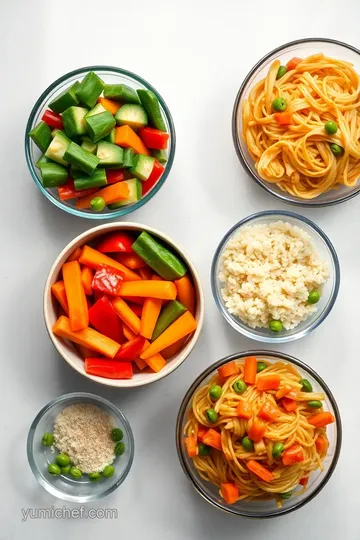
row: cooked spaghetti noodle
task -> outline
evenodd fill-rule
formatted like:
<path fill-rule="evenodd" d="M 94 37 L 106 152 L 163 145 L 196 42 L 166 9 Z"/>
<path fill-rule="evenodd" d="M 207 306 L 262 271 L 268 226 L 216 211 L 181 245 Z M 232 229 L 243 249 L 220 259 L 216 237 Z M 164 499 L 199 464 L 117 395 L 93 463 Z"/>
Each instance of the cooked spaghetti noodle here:
<path fill-rule="evenodd" d="M 303 379 L 293 365 L 282 362 L 271 363 L 262 359 L 260 363 L 253 356 L 241 361 L 230 362 L 218 368 L 218 373 L 194 394 L 188 421 L 185 427 L 185 441 L 189 456 L 193 458 L 193 464 L 202 478 L 218 486 L 220 494 L 230 504 L 242 499 L 262 500 L 274 498 L 280 507 L 285 499 L 304 492 L 310 475 L 314 470 L 323 469 L 322 462 L 326 455 L 329 443 L 326 434 L 326 425 L 334 421 L 332 414 L 323 410 L 322 403 L 325 394 L 313 392 L 311 384 Z M 221 396 L 214 400 L 214 391 Z M 257 373 L 261 366 L 262 371 Z"/>
<path fill-rule="evenodd" d="M 287 71 L 281 76 L 279 70 L 280 64 L 279 59 L 273 62 L 266 77 L 257 83 L 251 90 L 248 97 L 244 102 L 242 112 L 243 125 L 242 134 L 260 177 L 270 183 L 275 183 L 282 190 L 302 199 L 313 199 L 324 193 L 341 185 L 351 187 L 356 184 L 360 176 L 360 78 L 350 63 L 316 54 L 301 60 L 294 68 Z M 273 105 L 276 98 L 284 98 L 286 105 L 286 111 L 276 115 Z M 336 123 L 337 132 L 329 135 L 324 126 L 328 122 Z M 331 147 L 336 144 L 335 156 Z"/>

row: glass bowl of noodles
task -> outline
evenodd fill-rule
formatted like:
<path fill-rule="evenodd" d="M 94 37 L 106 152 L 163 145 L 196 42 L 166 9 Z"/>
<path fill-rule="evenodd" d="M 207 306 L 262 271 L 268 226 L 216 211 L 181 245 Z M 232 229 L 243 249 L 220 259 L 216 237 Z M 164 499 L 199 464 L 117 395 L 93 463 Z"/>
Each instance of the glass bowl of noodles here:
<path fill-rule="evenodd" d="M 229 513 L 248 518 L 269 518 L 287 514 L 303 506 L 314 498 L 328 482 L 336 466 L 341 449 L 342 431 L 340 415 L 335 399 L 326 384 L 316 372 L 298 359 L 282 353 L 261 350 L 233 354 L 220 360 L 201 373 L 188 390 L 182 402 L 177 419 L 176 432 L 177 451 L 182 468 L 198 493 L 212 505 Z"/>
<path fill-rule="evenodd" d="M 360 144 L 358 138 L 360 126 L 360 51 L 352 46 L 335 40 L 323 38 L 308 38 L 290 42 L 275 49 L 260 59 L 247 75 L 238 92 L 233 109 L 232 124 L 233 142 L 238 156 L 246 172 L 265 190 L 285 202 L 301 206 L 318 207 L 333 205 L 350 199 L 360 192 Z"/>

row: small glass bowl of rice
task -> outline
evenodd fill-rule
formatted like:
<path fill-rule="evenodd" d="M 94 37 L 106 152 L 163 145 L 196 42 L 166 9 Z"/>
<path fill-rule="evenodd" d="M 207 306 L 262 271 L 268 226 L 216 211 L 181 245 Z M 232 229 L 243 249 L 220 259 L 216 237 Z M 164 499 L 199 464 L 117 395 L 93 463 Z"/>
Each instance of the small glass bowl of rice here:
<path fill-rule="evenodd" d="M 282 343 L 299 339 L 318 327 L 331 311 L 337 297 L 340 281 L 340 269 L 337 254 L 330 240 L 318 226 L 308 219 L 295 213 L 284 211 L 264 211 L 252 215 L 240 221 L 225 234 L 214 255 L 211 271 L 211 279 L 213 295 L 218 308 L 229 324 L 239 332 L 250 338 L 267 343 Z"/>

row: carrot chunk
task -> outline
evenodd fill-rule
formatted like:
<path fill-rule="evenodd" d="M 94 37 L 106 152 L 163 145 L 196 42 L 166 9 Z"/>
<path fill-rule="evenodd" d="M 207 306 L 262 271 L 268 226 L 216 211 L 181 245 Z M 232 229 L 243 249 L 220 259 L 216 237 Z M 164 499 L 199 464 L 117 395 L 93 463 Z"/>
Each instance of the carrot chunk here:
<path fill-rule="evenodd" d="M 127 148 L 132 148 L 135 153 L 143 154 L 149 156 L 150 152 L 140 138 L 128 125 L 124 125 L 115 129 L 115 144 Z"/>
<path fill-rule="evenodd" d="M 247 466 L 250 471 L 261 479 L 266 482 L 271 482 L 274 478 L 274 476 L 272 472 L 267 469 L 258 462 L 254 460 L 250 460 L 247 462 Z"/>
<path fill-rule="evenodd" d="M 305 457 L 304 452 L 302 446 L 298 444 L 294 444 L 283 452 L 282 456 L 282 460 L 283 464 L 287 466 L 290 465 L 301 462 L 305 460 Z"/>
<path fill-rule="evenodd" d="M 112 303 L 113 306 L 116 313 L 120 318 L 136 335 L 139 334 L 140 330 L 141 323 L 139 318 L 122 298 L 116 298 Z"/>
<path fill-rule="evenodd" d="M 166 300 L 175 300 L 177 292 L 174 283 L 170 281 L 145 280 L 141 280 L 140 276 L 138 276 L 140 280 L 135 283 L 131 282 L 122 283 L 119 288 L 119 296 L 123 296 L 132 297 L 130 296 L 148 297 Z"/>
<path fill-rule="evenodd" d="M 248 437 L 253 441 L 256 443 L 260 441 L 263 437 L 265 433 L 267 428 L 266 423 L 261 420 L 257 418 L 253 421 L 253 422 L 248 433 Z"/>
<path fill-rule="evenodd" d="M 79 262 L 84 265 L 96 270 L 101 265 L 106 265 L 119 270 L 124 273 L 124 281 L 132 281 L 141 280 L 141 277 L 133 271 L 112 258 L 94 249 L 87 245 L 85 245 L 79 258 Z"/>
<path fill-rule="evenodd" d="M 90 208 L 91 202 L 95 197 L 99 197 L 103 198 L 106 204 L 111 204 L 128 198 L 129 194 L 129 190 L 128 185 L 124 182 L 120 182 L 113 184 L 109 185 L 92 194 L 76 199 L 76 208 L 83 209 Z"/>
<path fill-rule="evenodd" d="M 267 375 L 259 376 L 257 380 L 257 387 L 259 391 L 264 391 L 269 390 L 278 389 L 280 385 L 280 376 L 277 374 L 271 374 Z"/>
<path fill-rule="evenodd" d="M 93 271 L 91 268 L 87 267 L 83 267 L 81 271 L 81 281 L 86 295 L 92 295 L 93 293 L 92 285 L 93 275 Z"/>
<path fill-rule="evenodd" d="M 298 406 L 296 401 L 295 400 L 284 397 L 281 402 L 282 404 L 282 405 L 287 412 L 291 412 L 297 409 Z"/>
<path fill-rule="evenodd" d="M 256 357 L 247 357 L 246 359 L 245 357 L 244 370 L 244 381 L 248 384 L 255 384 L 255 382 L 257 371 L 257 361 Z"/>
<path fill-rule="evenodd" d="M 237 406 L 237 416 L 241 418 L 251 419 L 252 415 L 252 406 L 250 402 L 244 400 L 240 400 Z"/>
<path fill-rule="evenodd" d="M 334 416 L 329 412 L 321 412 L 312 416 L 308 419 L 309 424 L 310 424 L 317 428 L 325 427 L 325 426 L 334 422 L 335 420 Z"/>
<path fill-rule="evenodd" d="M 226 378 L 236 374 L 239 372 L 239 368 L 235 362 L 231 362 L 219 367 L 217 370 L 219 374 L 220 377 L 225 379 Z"/>
<path fill-rule="evenodd" d="M 78 261 L 72 261 L 64 264 L 62 268 L 63 279 L 69 308 L 69 316 L 72 330 L 75 331 L 81 330 L 87 327 L 89 323 L 88 309 L 84 290 L 81 279 L 81 273 L 80 266 Z"/>
<path fill-rule="evenodd" d="M 121 106 L 121 104 L 107 98 L 101 97 L 99 97 L 97 101 L 108 111 L 113 115 L 115 115 L 118 110 Z"/>
<path fill-rule="evenodd" d="M 68 304 L 66 294 L 65 288 L 63 280 L 60 280 L 52 285 L 51 288 L 52 293 L 55 297 L 66 314 L 70 313 L 69 312 Z"/>
<path fill-rule="evenodd" d="M 286 65 L 287 70 L 290 71 L 296 68 L 298 64 L 302 61 L 302 58 L 297 57 L 293 57 Z"/>
<path fill-rule="evenodd" d="M 191 458 L 196 456 L 198 451 L 197 442 L 197 441 L 196 437 L 190 436 L 189 436 L 185 438 L 185 443 L 188 455 Z"/>
<path fill-rule="evenodd" d="M 195 290 L 190 278 L 187 274 L 179 279 L 174 281 L 177 289 L 177 297 L 178 301 L 184 305 L 188 310 L 191 314 L 195 315 Z"/>
<path fill-rule="evenodd" d="M 238 500 L 239 496 L 239 488 L 233 483 L 221 483 L 220 487 L 221 489 L 221 493 L 223 498 L 227 504 L 233 504 Z"/>
<path fill-rule="evenodd" d="M 276 407 L 268 400 L 264 404 L 258 413 L 260 417 L 271 422 L 276 420 L 280 415 L 281 414 L 280 410 Z"/>
<path fill-rule="evenodd" d="M 326 453 L 328 448 L 328 444 L 329 444 L 327 440 L 324 436 L 320 435 L 319 435 L 315 442 L 316 449 L 319 455 L 325 455 Z"/>
<path fill-rule="evenodd" d="M 222 451 L 221 434 L 212 428 L 211 428 L 207 430 L 207 431 L 203 436 L 202 441 L 203 443 L 216 449 Z"/>

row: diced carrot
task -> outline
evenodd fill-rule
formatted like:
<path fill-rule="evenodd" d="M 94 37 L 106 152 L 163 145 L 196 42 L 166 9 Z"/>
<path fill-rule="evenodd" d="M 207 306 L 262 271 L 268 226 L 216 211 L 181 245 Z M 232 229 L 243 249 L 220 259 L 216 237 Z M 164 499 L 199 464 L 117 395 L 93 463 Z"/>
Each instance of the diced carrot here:
<path fill-rule="evenodd" d="M 208 429 L 207 427 L 200 424 L 198 425 L 197 438 L 197 439 L 201 441 L 202 443 L 204 435 L 207 433 Z"/>
<path fill-rule="evenodd" d="M 178 301 L 184 305 L 188 310 L 191 314 L 195 315 L 195 290 L 190 278 L 187 273 L 181 278 L 174 281 L 177 289 L 177 297 Z"/>
<path fill-rule="evenodd" d="M 280 410 L 275 406 L 268 400 L 267 400 L 262 407 L 259 412 L 258 415 L 265 420 L 271 421 L 271 422 L 276 420 L 281 414 Z"/>
<path fill-rule="evenodd" d="M 141 356 L 145 360 L 150 357 L 166 348 L 182 338 L 195 331 L 197 327 L 197 323 L 196 321 L 189 311 L 187 311 L 171 324 L 156 340 L 152 342 L 150 346 Z M 145 284 L 145 281 L 141 282 Z M 163 282 L 157 282 L 160 284 Z"/>
<path fill-rule="evenodd" d="M 188 455 L 191 458 L 196 456 L 198 452 L 197 440 L 196 437 L 191 436 L 187 436 L 185 439 L 185 443 Z"/>
<path fill-rule="evenodd" d="M 140 325 L 141 323 L 139 318 L 131 309 L 125 301 L 121 298 L 116 298 L 112 303 L 115 311 L 122 321 L 137 335 L 140 331 Z"/>
<path fill-rule="evenodd" d="M 64 264 L 62 268 L 63 279 L 69 308 L 69 316 L 72 330 L 75 331 L 81 330 L 87 327 L 89 323 L 88 309 L 84 290 L 81 279 L 81 273 L 80 266 L 78 261 L 72 261 Z"/>
<path fill-rule="evenodd" d="M 84 266 L 81 271 L 81 281 L 86 295 L 90 295 L 93 294 L 92 284 L 93 276 L 93 271 L 90 267 Z"/>
<path fill-rule="evenodd" d="M 297 66 L 302 60 L 302 58 L 297 57 L 293 57 L 286 65 L 287 70 L 289 71 L 294 70 Z"/>
<path fill-rule="evenodd" d="M 266 431 L 267 426 L 266 423 L 261 420 L 257 418 L 255 418 L 252 424 L 248 433 L 248 437 L 253 441 L 256 443 L 260 441 L 263 437 Z"/>
<path fill-rule="evenodd" d="M 202 439 L 203 443 L 215 449 L 222 451 L 221 434 L 212 428 L 209 428 L 205 434 L 204 434 Z"/>
<path fill-rule="evenodd" d="M 220 377 L 224 379 L 236 374 L 240 371 L 237 365 L 234 361 L 231 362 L 229 362 L 224 365 L 217 368 Z"/>
<path fill-rule="evenodd" d="M 124 323 L 122 325 L 123 331 L 125 338 L 129 341 L 131 341 L 136 338 L 136 334 Z"/>
<path fill-rule="evenodd" d="M 259 376 L 257 380 L 257 389 L 260 391 L 264 391 L 269 390 L 278 389 L 280 385 L 280 376 L 277 374 L 269 374 L 267 375 Z"/>
<path fill-rule="evenodd" d="M 81 256 L 79 258 L 79 262 L 84 265 L 96 270 L 100 265 L 106 265 L 117 269 L 124 273 L 124 281 L 132 281 L 141 280 L 140 276 L 117 261 L 110 257 L 94 249 L 87 245 L 85 245 L 82 250 Z"/>
<path fill-rule="evenodd" d="M 129 195 L 129 190 L 128 185 L 124 182 L 119 182 L 107 186 L 94 193 L 76 200 L 76 208 L 83 209 L 90 208 L 91 202 L 95 197 L 102 197 L 107 205 L 113 203 L 126 199 Z"/>
<path fill-rule="evenodd" d="M 145 299 L 142 310 L 141 321 L 140 334 L 148 339 L 151 339 L 154 329 L 160 313 L 162 304 L 162 300 L 150 297 Z"/>
<path fill-rule="evenodd" d="M 315 442 L 315 444 L 318 454 L 323 455 L 325 455 L 327 451 L 328 447 L 328 441 L 324 436 L 320 435 L 319 435 Z"/>
<path fill-rule="evenodd" d="M 335 420 L 334 416 L 329 412 L 321 412 L 311 416 L 308 420 L 309 424 L 310 424 L 317 428 L 325 427 L 325 426 L 334 422 Z"/>
<path fill-rule="evenodd" d="M 136 282 L 125 282 L 119 285 L 119 296 L 125 296 L 129 297 L 133 296 L 148 297 L 169 300 L 175 300 L 177 292 L 174 283 L 170 281 L 142 280 L 138 275 L 140 280 Z"/>
<path fill-rule="evenodd" d="M 279 400 L 288 394 L 292 391 L 292 388 L 288 385 L 284 385 L 284 386 L 279 388 L 275 395 L 276 399 Z"/>
<path fill-rule="evenodd" d="M 287 465 L 286 466 L 301 462 L 305 460 L 305 457 L 304 452 L 302 446 L 296 443 L 284 451 L 282 455 L 282 459 L 283 465 Z"/>
<path fill-rule="evenodd" d="M 79 259 L 79 258 L 81 254 L 81 250 L 82 251 L 80 247 L 77 247 L 68 258 L 66 262 L 71 262 Z"/>
<path fill-rule="evenodd" d="M 275 479 L 273 473 L 266 468 L 257 461 L 255 460 L 249 460 L 246 464 L 248 468 L 252 473 L 256 475 L 261 479 L 266 482 L 270 482 Z"/>
<path fill-rule="evenodd" d="M 108 111 L 113 115 L 115 115 L 118 110 L 121 106 L 121 104 L 107 98 L 101 97 L 99 97 L 97 101 Z"/>
<path fill-rule="evenodd" d="M 55 297 L 66 314 L 70 313 L 69 312 L 68 304 L 66 294 L 64 283 L 62 280 L 60 280 L 52 285 L 51 288 L 52 293 Z"/>
<path fill-rule="evenodd" d="M 67 339 L 85 347 L 87 347 L 112 359 L 117 353 L 120 348 L 120 344 L 89 327 L 88 327 L 76 332 L 72 331 L 69 318 L 61 315 L 58 319 L 52 329 L 53 333 L 59 337 Z"/>
<path fill-rule="evenodd" d="M 127 148 L 132 148 L 135 153 L 143 154 L 149 156 L 150 152 L 140 138 L 128 125 L 124 125 L 115 129 L 115 144 Z"/>
<path fill-rule="evenodd" d="M 135 253 L 115 253 L 111 256 L 116 260 L 125 266 L 133 270 L 134 270 L 146 267 L 147 265 L 145 261 Z"/>
<path fill-rule="evenodd" d="M 232 483 L 221 483 L 220 485 L 221 493 L 223 498 L 227 504 L 234 504 L 239 498 L 239 489 L 236 484 Z"/>
<path fill-rule="evenodd" d="M 247 357 L 246 359 L 245 357 L 244 368 L 244 381 L 248 384 L 255 384 L 256 377 L 257 371 L 257 361 L 256 357 Z"/>
<path fill-rule="evenodd" d="M 250 419 L 252 416 L 252 406 L 250 402 L 244 400 L 240 400 L 237 406 L 236 412 L 238 417 L 243 418 Z"/>
<path fill-rule="evenodd" d="M 299 484 L 305 487 L 307 486 L 309 479 L 308 477 L 304 477 L 299 480 Z"/>
<path fill-rule="evenodd" d="M 281 402 L 282 404 L 282 405 L 287 412 L 291 412 L 297 409 L 298 406 L 296 401 L 295 400 L 284 397 Z"/>
<path fill-rule="evenodd" d="M 292 115 L 289 113 L 281 112 L 283 113 L 276 113 L 274 114 L 274 118 L 278 125 L 282 126 L 284 125 L 288 125 L 292 124 Z"/>
<path fill-rule="evenodd" d="M 139 271 L 139 275 L 140 275 L 142 279 L 146 280 L 150 280 L 152 277 L 152 271 L 150 267 L 145 266 L 144 268 L 140 268 Z"/>
<path fill-rule="evenodd" d="M 176 355 L 182 348 L 186 340 L 186 336 L 168 347 L 167 346 L 164 350 L 163 348 L 162 354 L 164 358 L 168 359 Z"/>

